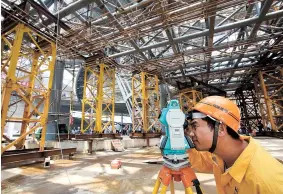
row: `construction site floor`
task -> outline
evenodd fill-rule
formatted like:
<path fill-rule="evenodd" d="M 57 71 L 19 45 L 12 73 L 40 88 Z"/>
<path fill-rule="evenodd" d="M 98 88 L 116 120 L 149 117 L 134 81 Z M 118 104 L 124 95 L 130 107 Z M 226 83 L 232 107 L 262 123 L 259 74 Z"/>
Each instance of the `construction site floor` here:
<path fill-rule="evenodd" d="M 62 159 L 54 161 L 50 168 L 43 168 L 43 163 L 26 166 L 1 170 L 1 177 L 2 193 L 13 194 L 11 193 L 24 194 L 92 194 L 146 194 L 151 193 L 159 170 L 163 166 L 160 164 L 148 164 L 147 161 L 158 160 L 162 159 L 158 147 L 149 147 L 151 148 L 129 149 L 123 152 L 104 151 L 93 153 L 92 155 L 82 154 L 77 154 L 73 160 Z M 266 137 L 260 137 L 259 141 L 274 157 L 283 160 L 283 139 L 278 139 Z M 201 183 L 204 192 L 210 194 L 216 194 L 216 188 L 213 174 L 197 173 L 197 176 Z M 110 164 L 113 159 L 120 159 L 122 162 L 122 168 L 118 169 L 111 169 Z M 175 183 L 175 193 L 178 194 L 184 193 L 183 185 L 180 183 Z"/>

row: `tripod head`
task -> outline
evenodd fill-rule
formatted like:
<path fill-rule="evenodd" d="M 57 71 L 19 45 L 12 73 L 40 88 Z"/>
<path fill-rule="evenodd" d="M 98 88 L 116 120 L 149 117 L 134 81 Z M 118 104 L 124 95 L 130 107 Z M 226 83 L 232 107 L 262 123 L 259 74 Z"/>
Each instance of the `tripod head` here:
<path fill-rule="evenodd" d="M 186 152 L 189 149 L 194 148 L 194 145 L 189 137 L 185 136 L 184 131 L 185 115 L 180 108 L 178 100 L 170 100 L 166 108 L 163 109 L 159 117 L 161 124 L 165 126 L 165 136 L 162 136 L 160 147 L 164 160 L 164 165 L 172 169 L 177 169 L 188 166 L 188 158 Z"/>

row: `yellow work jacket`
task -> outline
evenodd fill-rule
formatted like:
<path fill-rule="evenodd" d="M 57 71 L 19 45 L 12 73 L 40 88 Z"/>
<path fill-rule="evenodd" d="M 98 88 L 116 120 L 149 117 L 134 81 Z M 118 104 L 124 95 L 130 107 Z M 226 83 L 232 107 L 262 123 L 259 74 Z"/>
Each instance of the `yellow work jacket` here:
<path fill-rule="evenodd" d="M 257 141 L 250 137 L 241 137 L 250 143 L 248 145 L 239 157 L 231 167 L 224 172 L 224 161 L 219 157 L 209 152 L 203 152 L 192 149 L 188 151 L 191 164 L 193 168 L 200 172 L 212 172 L 214 173 L 217 189 L 218 194 L 283 194 L 283 165 L 269 154 Z"/>

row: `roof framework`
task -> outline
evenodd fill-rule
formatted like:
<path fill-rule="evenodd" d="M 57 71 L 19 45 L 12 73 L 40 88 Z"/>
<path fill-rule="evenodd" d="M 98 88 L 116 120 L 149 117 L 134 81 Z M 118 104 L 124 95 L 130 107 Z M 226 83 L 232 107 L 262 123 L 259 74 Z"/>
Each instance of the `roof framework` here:
<path fill-rule="evenodd" d="M 191 77 L 202 82 L 227 91 L 233 90 L 248 82 L 255 75 L 258 70 L 273 68 L 283 65 L 283 47 L 282 43 L 283 35 L 283 2 L 268 0 L 253 1 L 233 0 L 198 0 L 144 0 L 140 1 L 128 0 L 28 0 L 4 0 L 1 5 L 2 15 L 2 32 L 10 29 L 15 23 L 20 21 L 25 23 L 48 38 L 57 40 L 58 48 L 57 56 L 66 59 L 80 58 L 89 61 L 98 57 L 122 69 L 133 71 L 144 71 L 158 75 L 171 85 L 176 86 L 181 82 L 186 83 L 192 83 Z"/>

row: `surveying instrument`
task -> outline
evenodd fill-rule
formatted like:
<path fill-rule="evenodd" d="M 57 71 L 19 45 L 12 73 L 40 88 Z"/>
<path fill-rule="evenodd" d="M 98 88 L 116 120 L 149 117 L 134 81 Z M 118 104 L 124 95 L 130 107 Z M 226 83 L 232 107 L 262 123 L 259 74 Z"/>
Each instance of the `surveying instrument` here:
<path fill-rule="evenodd" d="M 202 191 L 200 187 L 200 184 L 194 172 L 190 167 L 188 159 L 188 154 L 185 152 L 189 149 L 194 148 L 194 144 L 192 142 L 190 138 L 184 135 L 184 130 L 183 125 L 185 121 L 185 115 L 180 108 L 178 100 L 170 100 L 166 108 L 163 109 L 159 117 L 161 124 L 165 126 L 165 131 L 166 135 L 161 137 L 161 142 L 160 147 L 163 158 L 164 159 L 163 166 L 159 172 L 152 194 L 157 194 L 159 190 L 160 185 L 162 184 L 160 193 L 165 194 L 169 185 L 170 185 L 171 194 L 175 194 L 174 187 L 174 182 L 182 182 L 184 186 L 185 190 L 185 194 L 193 194 L 191 186 L 195 186 L 197 194 L 202 194 Z"/>

